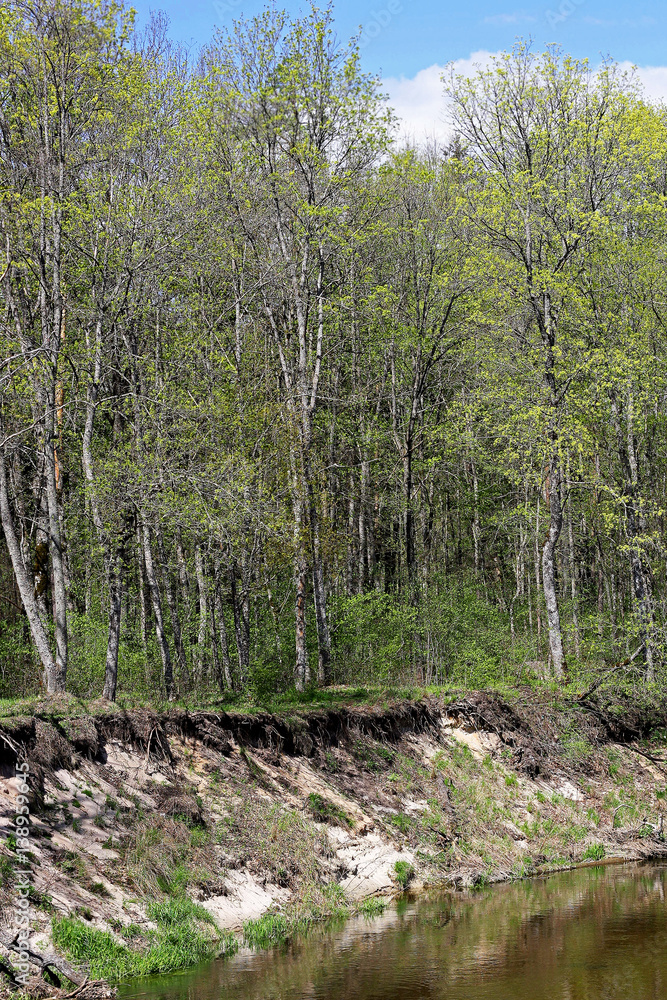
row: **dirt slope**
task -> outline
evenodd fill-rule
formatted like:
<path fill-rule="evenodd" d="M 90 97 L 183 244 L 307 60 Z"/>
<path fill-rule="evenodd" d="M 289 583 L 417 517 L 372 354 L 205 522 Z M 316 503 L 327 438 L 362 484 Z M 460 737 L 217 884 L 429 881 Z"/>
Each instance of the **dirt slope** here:
<path fill-rule="evenodd" d="M 149 902 L 182 893 L 202 904 L 220 929 L 236 931 L 268 911 L 326 913 L 332 904 L 392 893 L 403 885 L 464 887 L 605 858 L 641 858 L 667 855 L 661 828 L 667 778 L 659 752 L 637 741 L 648 734 L 636 720 L 611 718 L 592 705 L 586 710 L 525 696 L 510 704 L 479 691 L 451 704 L 436 699 L 377 708 L 300 712 L 287 717 L 200 712 L 99 711 L 97 715 L 61 716 L 50 714 L 0 720 L 0 897 L 5 945 L 11 929 L 16 887 L 11 878 L 17 761 L 30 765 L 32 950 L 49 949 L 52 921 L 70 914 L 127 942 L 129 933 L 150 935 Z"/>

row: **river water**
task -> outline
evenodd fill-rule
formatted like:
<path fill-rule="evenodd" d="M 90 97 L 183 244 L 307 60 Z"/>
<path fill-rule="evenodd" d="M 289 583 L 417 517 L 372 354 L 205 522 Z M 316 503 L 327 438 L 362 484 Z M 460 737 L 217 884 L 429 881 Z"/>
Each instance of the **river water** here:
<path fill-rule="evenodd" d="M 119 1000 L 296 1000 L 536 1000 L 667 1000 L 667 866 L 599 866 L 495 887 L 472 895 L 446 894 L 433 899 L 401 900 L 375 919 L 355 918 L 260 954 L 244 950 L 229 960 L 215 961 L 182 974 L 135 981 L 119 990 Z"/>

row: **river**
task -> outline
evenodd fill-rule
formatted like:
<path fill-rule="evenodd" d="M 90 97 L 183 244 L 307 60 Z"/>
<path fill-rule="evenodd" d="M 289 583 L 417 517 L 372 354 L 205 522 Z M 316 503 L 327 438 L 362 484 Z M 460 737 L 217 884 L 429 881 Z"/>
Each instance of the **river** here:
<path fill-rule="evenodd" d="M 376 1000 L 592 1000 L 667 1000 L 667 865 L 599 866 L 498 886 L 472 894 L 457 893 L 397 902 L 375 919 L 354 918 L 338 926 L 325 928 L 273 950 L 256 953 L 244 949 L 231 959 L 211 962 L 181 974 L 135 981 L 120 988 L 119 1000 Z"/>

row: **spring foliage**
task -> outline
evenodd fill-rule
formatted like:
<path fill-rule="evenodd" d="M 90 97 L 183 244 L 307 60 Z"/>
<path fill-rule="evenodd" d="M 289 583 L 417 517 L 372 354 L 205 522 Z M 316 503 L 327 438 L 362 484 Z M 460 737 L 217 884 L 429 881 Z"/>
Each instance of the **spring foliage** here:
<path fill-rule="evenodd" d="M 513 683 L 529 668 L 561 678 L 619 663 L 645 684 L 663 676 L 665 617 L 665 296 L 667 131 L 664 110 L 644 100 L 632 79 L 610 63 L 597 71 L 553 49 L 541 55 L 520 44 L 469 79 L 446 78 L 453 138 L 444 148 L 400 146 L 378 81 L 362 72 L 355 42 L 340 46 L 330 7 L 293 19 L 273 8 L 216 36 L 194 59 L 171 44 L 160 16 L 139 34 L 130 11 L 106 0 L 8 2 L 0 9 L 0 223 L 3 247 L 0 394 L 0 574 L 0 695 L 69 690 L 80 695 L 204 695 L 213 688 L 265 698 L 286 688 L 338 682 Z"/>

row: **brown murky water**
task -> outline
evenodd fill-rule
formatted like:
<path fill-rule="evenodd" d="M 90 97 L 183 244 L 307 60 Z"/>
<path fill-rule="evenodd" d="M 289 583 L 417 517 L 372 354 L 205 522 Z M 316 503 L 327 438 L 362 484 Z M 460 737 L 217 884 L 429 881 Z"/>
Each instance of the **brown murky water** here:
<path fill-rule="evenodd" d="M 136 981 L 120 989 L 119 1000 L 302 1000 L 560 1000 L 667 1000 L 667 866 L 592 867 L 543 879 L 499 886 L 467 898 L 456 895 L 396 904 L 375 920 L 357 918 L 265 953 L 241 952 L 230 960 L 213 962 L 180 975 Z"/>

